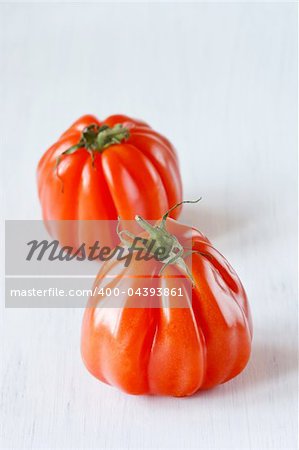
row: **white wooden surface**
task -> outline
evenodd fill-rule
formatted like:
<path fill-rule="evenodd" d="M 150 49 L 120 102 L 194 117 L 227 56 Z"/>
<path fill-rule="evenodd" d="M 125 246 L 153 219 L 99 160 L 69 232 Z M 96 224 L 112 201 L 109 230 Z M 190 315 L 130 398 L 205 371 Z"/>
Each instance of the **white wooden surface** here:
<path fill-rule="evenodd" d="M 118 111 L 142 118 L 167 135 L 176 145 L 180 156 L 186 200 L 204 196 L 200 206 L 186 207 L 181 219 L 202 229 L 233 264 L 245 284 L 252 308 L 254 323 L 253 353 L 248 368 L 236 379 L 215 389 L 186 399 L 131 397 L 96 381 L 84 370 L 79 353 L 80 325 L 83 310 L 16 310 L 2 309 L 1 344 L 2 349 L 1 432 L 2 446 L 15 448 L 122 448 L 279 449 L 296 448 L 297 422 L 296 376 L 297 366 L 296 339 L 297 304 L 296 277 L 296 19 L 296 3 L 158 4 L 74 4 L 1 4 L 1 57 L 2 165 L 4 180 L 6 218 L 40 218 L 40 213 L 35 184 L 35 167 L 40 155 L 67 126 L 82 113 L 92 112 L 102 117 Z"/>

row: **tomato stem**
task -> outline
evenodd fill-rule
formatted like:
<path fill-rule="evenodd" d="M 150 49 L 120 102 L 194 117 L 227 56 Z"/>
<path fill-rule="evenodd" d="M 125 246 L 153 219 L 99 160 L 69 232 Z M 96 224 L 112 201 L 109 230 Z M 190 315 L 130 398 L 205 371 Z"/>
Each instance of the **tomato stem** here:
<path fill-rule="evenodd" d="M 192 273 L 184 260 L 187 257 L 194 252 L 186 251 L 175 236 L 169 233 L 166 228 L 166 221 L 169 213 L 179 206 L 184 203 L 197 203 L 202 199 L 200 198 L 194 201 L 183 201 L 175 205 L 164 214 L 160 222 L 156 225 L 151 224 L 139 215 L 134 216 L 136 221 L 149 235 L 149 239 L 144 239 L 144 249 L 150 249 L 150 253 L 154 255 L 156 259 L 163 264 L 159 273 L 160 276 L 167 266 L 173 264 L 178 266 L 185 272 L 194 286 L 195 282 Z M 118 221 L 117 233 L 123 245 L 129 248 L 137 237 L 131 232 L 125 230 L 119 231 L 119 222 Z M 162 255 L 157 257 L 157 250 L 163 250 Z M 132 239 L 132 242 L 125 238 L 124 235 Z"/>
<path fill-rule="evenodd" d="M 97 151 L 101 151 L 107 148 L 113 144 L 120 144 L 123 140 L 127 140 L 130 135 L 129 130 L 121 124 L 118 124 L 111 128 L 107 126 L 102 126 L 100 129 L 96 139 Z"/>
<path fill-rule="evenodd" d="M 160 226 L 161 228 L 165 228 L 166 222 L 167 219 L 170 213 L 177 208 L 183 204 L 190 203 L 197 203 L 202 200 L 202 197 L 201 197 L 196 200 L 188 200 L 182 201 L 176 204 L 169 209 L 162 217 L 161 223 Z"/>
<path fill-rule="evenodd" d="M 117 124 L 112 127 L 107 126 L 109 125 L 104 124 L 100 126 L 96 124 L 91 124 L 83 130 L 81 134 L 81 138 L 78 143 L 69 148 L 60 155 L 58 157 L 56 161 L 56 168 L 59 164 L 62 156 L 67 155 L 74 154 L 78 149 L 84 148 L 91 154 L 92 160 L 92 165 L 94 165 L 94 154 L 97 152 L 102 152 L 110 146 L 114 144 L 120 144 L 123 140 L 127 140 L 130 136 L 129 129 L 121 124 Z"/>

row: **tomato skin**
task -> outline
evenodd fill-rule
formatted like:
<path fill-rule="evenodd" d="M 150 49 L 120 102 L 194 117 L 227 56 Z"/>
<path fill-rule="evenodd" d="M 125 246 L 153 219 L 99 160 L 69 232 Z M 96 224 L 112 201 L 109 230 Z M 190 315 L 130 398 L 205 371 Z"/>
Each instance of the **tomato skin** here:
<path fill-rule="evenodd" d="M 182 187 L 178 161 L 175 149 L 167 139 L 149 127 L 146 123 L 121 115 L 114 115 L 101 122 L 95 116 L 85 115 L 76 121 L 58 140 L 54 145 L 47 150 L 39 162 L 37 170 L 37 180 L 39 196 L 42 208 L 43 218 L 46 222 L 54 220 L 116 220 L 119 215 L 124 219 L 133 220 L 136 214 L 140 214 L 148 220 L 156 220 L 169 208 L 182 200 Z M 91 157 L 86 148 L 81 148 L 74 153 L 61 156 L 63 152 L 75 145 L 80 141 L 83 130 L 92 124 L 100 126 L 104 124 L 110 127 L 120 124 L 129 129 L 130 137 L 119 144 L 114 144 L 100 152 L 94 153 L 94 165 Z M 50 231 L 63 241 L 60 225 Z M 75 224 L 70 233 L 77 236 L 78 232 Z M 175 219 L 179 214 L 180 208 L 171 214 Z M 58 157 L 62 157 L 56 171 L 55 168 Z M 78 235 L 75 240 L 79 241 Z"/>
<path fill-rule="evenodd" d="M 250 356 L 252 336 L 252 321 L 245 291 L 237 275 L 226 260 L 201 233 L 172 219 L 167 219 L 167 230 L 178 238 L 181 244 L 192 241 L 192 248 L 200 253 L 187 257 L 186 262 L 195 280 L 195 286 L 189 291 L 184 292 L 186 302 L 193 306 L 189 308 L 162 307 L 162 301 L 154 308 L 140 308 L 132 307 L 132 298 L 125 294 L 119 295 L 117 308 L 103 307 L 104 303 L 109 304 L 109 298 L 98 295 L 90 299 L 83 317 L 81 345 L 82 358 L 88 370 L 101 381 L 116 387 L 129 394 L 145 394 L 175 396 L 189 396 L 202 389 L 207 389 L 225 382 L 239 374 L 245 367 Z M 181 280 L 164 277 L 156 277 L 161 267 L 161 263 L 154 261 L 133 261 L 124 272 L 123 262 L 114 259 L 103 264 L 95 284 L 97 288 L 118 287 L 121 292 L 130 287 L 134 289 L 143 288 L 147 282 L 139 276 L 145 273 L 149 275 L 149 286 L 179 287 Z M 174 266 L 168 266 L 165 270 L 165 276 L 181 272 Z M 122 276 L 118 278 L 109 278 L 110 274 Z"/>

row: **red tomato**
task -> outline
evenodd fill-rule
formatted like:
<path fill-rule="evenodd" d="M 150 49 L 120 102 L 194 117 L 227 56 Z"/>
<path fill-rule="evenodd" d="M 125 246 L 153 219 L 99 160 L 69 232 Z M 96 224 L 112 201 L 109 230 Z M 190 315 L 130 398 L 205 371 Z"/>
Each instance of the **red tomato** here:
<path fill-rule="evenodd" d="M 143 122 L 121 115 L 114 115 L 101 122 L 95 116 L 85 115 L 74 123 L 43 156 L 38 164 L 37 175 L 39 196 L 45 221 L 58 220 L 112 220 L 120 216 L 124 219 L 133 220 L 136 214 L 141 214 L 144 218 L 157 220 L 165 210 L 181 200 L 182 190 L 177 155 L 170 142 Z M 78 224 L 74 223 L 70 231 L 70 225 L 57 224 L 50 231 L 64 243 L 66 235 L 72 234 L 78 241 Z M 173 218 L 177 217 L 180 211 L 174 211 Z"/>
<path fill-rule="evenodd" d="M 239 374 L 247 364 L 250 355 L 252 335 L 252 322 L 244 288 L 235 272 L 226 260 L 199 231 L 181 224 L 171 219 L 167 219 L 165 233 L 172 238 L 173 254 L 178 254 L 178 250 L 184 251 L 183 257 L 166 266 L 162 276 L 158 276 L 163 263 L 155 259 L 147 260 L 137 260 L 136 252 L 130 265 L 125 269 L 123 261 L 119 261 L 116 257 L 102 266 L 94 286 L 97 290 L 98 294 L 91 298 L 84 314 L 81 347 L 83 360 L 89 371 L 98 379 L 131 394 L 148 394 L 178 396 L 190 396 L 200 389 L 206 389 L 227 381 Z M 156 307 L 145 307 L 144 302 L 148 297 L 143 298 L 142 307 L 137 307 L 140 298 L 138 289 L 142 291 L 145 287 L 156 289 L 155 296 Z M 172 307 L 170 292 L 174 288 L 183 287 L 184 307 Z M 163 295 L 159 297 L 157 288 L 169 288 L 168 294 L 163 291 Z M 116 298 L 108 295 L 107 287 L 120 295 Z M 195 253 L 187 255 L 185 247 L 191 247 Z M 189 283 L 189 290 L 183 283 Z M 193 279 L 193 286 L 189 278 Z"/>

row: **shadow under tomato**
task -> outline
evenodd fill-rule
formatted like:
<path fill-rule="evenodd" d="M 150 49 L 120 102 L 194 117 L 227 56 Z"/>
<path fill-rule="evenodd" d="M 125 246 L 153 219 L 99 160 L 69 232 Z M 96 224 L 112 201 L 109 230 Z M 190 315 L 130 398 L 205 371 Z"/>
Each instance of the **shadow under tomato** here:
<path fill-rule="evenodd" d="M 201 396 L 208 397 L 224 397 L 232 394 L 232 390 L 236 394 L 239 392 L 254 391 L 261 395 L 265 387 L 271 384 L 285 384 L 290 391 L 291 387 L 288 382 L 291 375 L 297 373 L 298 367 L 298 352 L 294 337 L 294 343 L 277 343 L 268 341 L 253 343 L 252 353 L 247 367 L 236 377 L 227 382 L 209 390 L 202 390 L 190 397 L 185 397 L 188 399 L 196 398 Z M 297 383 L 294 376 L 294 388 Z M 294 391 L 293 395 L 296 395 Z"/>

